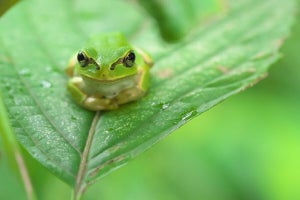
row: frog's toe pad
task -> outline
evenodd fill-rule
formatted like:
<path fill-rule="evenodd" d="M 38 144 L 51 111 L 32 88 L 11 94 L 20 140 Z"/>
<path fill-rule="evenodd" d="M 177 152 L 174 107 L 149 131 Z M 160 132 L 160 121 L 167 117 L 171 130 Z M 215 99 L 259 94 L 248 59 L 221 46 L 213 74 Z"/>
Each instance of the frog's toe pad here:
<path fill-rule="evenodd" d="M 116 109 L 118 106 L 116 104 L 112 104 L 111 100 L 109 99 L 93 97 L 94 96 L 90 96 L 86 98 L 83 103 L 84 107 L 85 107 L 90 110 L 109 110 Z"/>

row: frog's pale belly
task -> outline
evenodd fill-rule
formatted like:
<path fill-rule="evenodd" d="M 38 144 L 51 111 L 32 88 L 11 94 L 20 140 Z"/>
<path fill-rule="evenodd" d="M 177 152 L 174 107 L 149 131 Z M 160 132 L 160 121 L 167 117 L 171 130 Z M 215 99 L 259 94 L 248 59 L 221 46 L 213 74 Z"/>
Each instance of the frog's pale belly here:
<path fill-rule="evenodd" d="M 116 80 L 112 81 L 100 81 L 92 79 L 86 77 L 82 77 L 83 81 L 82 83 L 83 85 L 82 89 L 83 88 L 86 94 L 94 96 L 109 98 L 112 98 L 118 95 L 120 92 L 133 87 L 137 84 L 138 75 L 134 75 L 132 76 L 131 76 Z"/>

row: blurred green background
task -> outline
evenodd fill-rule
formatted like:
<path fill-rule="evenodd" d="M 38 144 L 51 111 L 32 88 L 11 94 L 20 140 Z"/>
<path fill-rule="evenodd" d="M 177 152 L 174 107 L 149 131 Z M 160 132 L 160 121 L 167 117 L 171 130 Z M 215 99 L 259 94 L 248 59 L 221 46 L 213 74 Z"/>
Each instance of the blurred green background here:
<path fill-rule="evenodd" d="M 99 181 L 88 190 L 84 199 L 93 200 L 101 199 L 118 200 L 130 200 L 134 199 L 153 200 L 177 200 L 181 199 L 230 200 L 250 199 L 277 200 L 296 200 L 300 199 L 300 60 L 299 52 L 300 46 L 300 20 L 298 20 L 293 29 L 291 36 L 282 48 L 283 58 L 272 67 L 268 78 L 251 88 L 231 98 L 195 119 L 170 135 L 161 142 L 125 166 Z M 59 199 L 69 199 L 72 190 L 68 186 L 52 175 L 39 164 L 27 155 L 26 160 L 38 199 L 46 200 Z M 25 199 L 25 195 L 21 184 L 18 179 L 8 168 L 2 148 L 0 154 L 0 199 Z"/>

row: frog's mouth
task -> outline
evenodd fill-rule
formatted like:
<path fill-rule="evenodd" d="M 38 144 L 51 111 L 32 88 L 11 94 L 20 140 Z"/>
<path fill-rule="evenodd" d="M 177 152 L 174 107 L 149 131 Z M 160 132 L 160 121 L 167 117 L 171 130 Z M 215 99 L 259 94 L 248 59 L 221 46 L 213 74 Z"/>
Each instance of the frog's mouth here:
<path fill-rule="evenodd" d="M 116 82 L 122 80 L 126 80 L 131 79 L 138 74 L 126 75 L 127 76 L 113 77 L 105 76 L 105 74 L 102 74 L 102 76 L 97 78 L 90 76 L 86 74 L 83 74 L 81 75 L 83 79 L 85 79 L 96 82 L 101 83 L 105 83 Z"/>

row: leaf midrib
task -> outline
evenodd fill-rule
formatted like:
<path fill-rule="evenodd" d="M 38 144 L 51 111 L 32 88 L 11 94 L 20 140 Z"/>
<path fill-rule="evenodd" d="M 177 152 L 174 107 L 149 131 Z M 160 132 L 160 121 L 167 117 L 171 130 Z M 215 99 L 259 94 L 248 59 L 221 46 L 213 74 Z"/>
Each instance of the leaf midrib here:
<path fill-rule="evenodd" d="M 83 154 L 82 154 L 80 163 L 76 178 L 76 180 L 74 194 L 75 199 L 79 199 L 79 198 L 85 189 L 85 185 L 83 183 L 82 185 L 86 172 L 86 170 L 89 152 L 92 144 L 93 137 L 95 133 L 95 129 L 100 116 L 100 111 L 97 111 L 93 119 L 88 135 L 84 149 Z"/>

